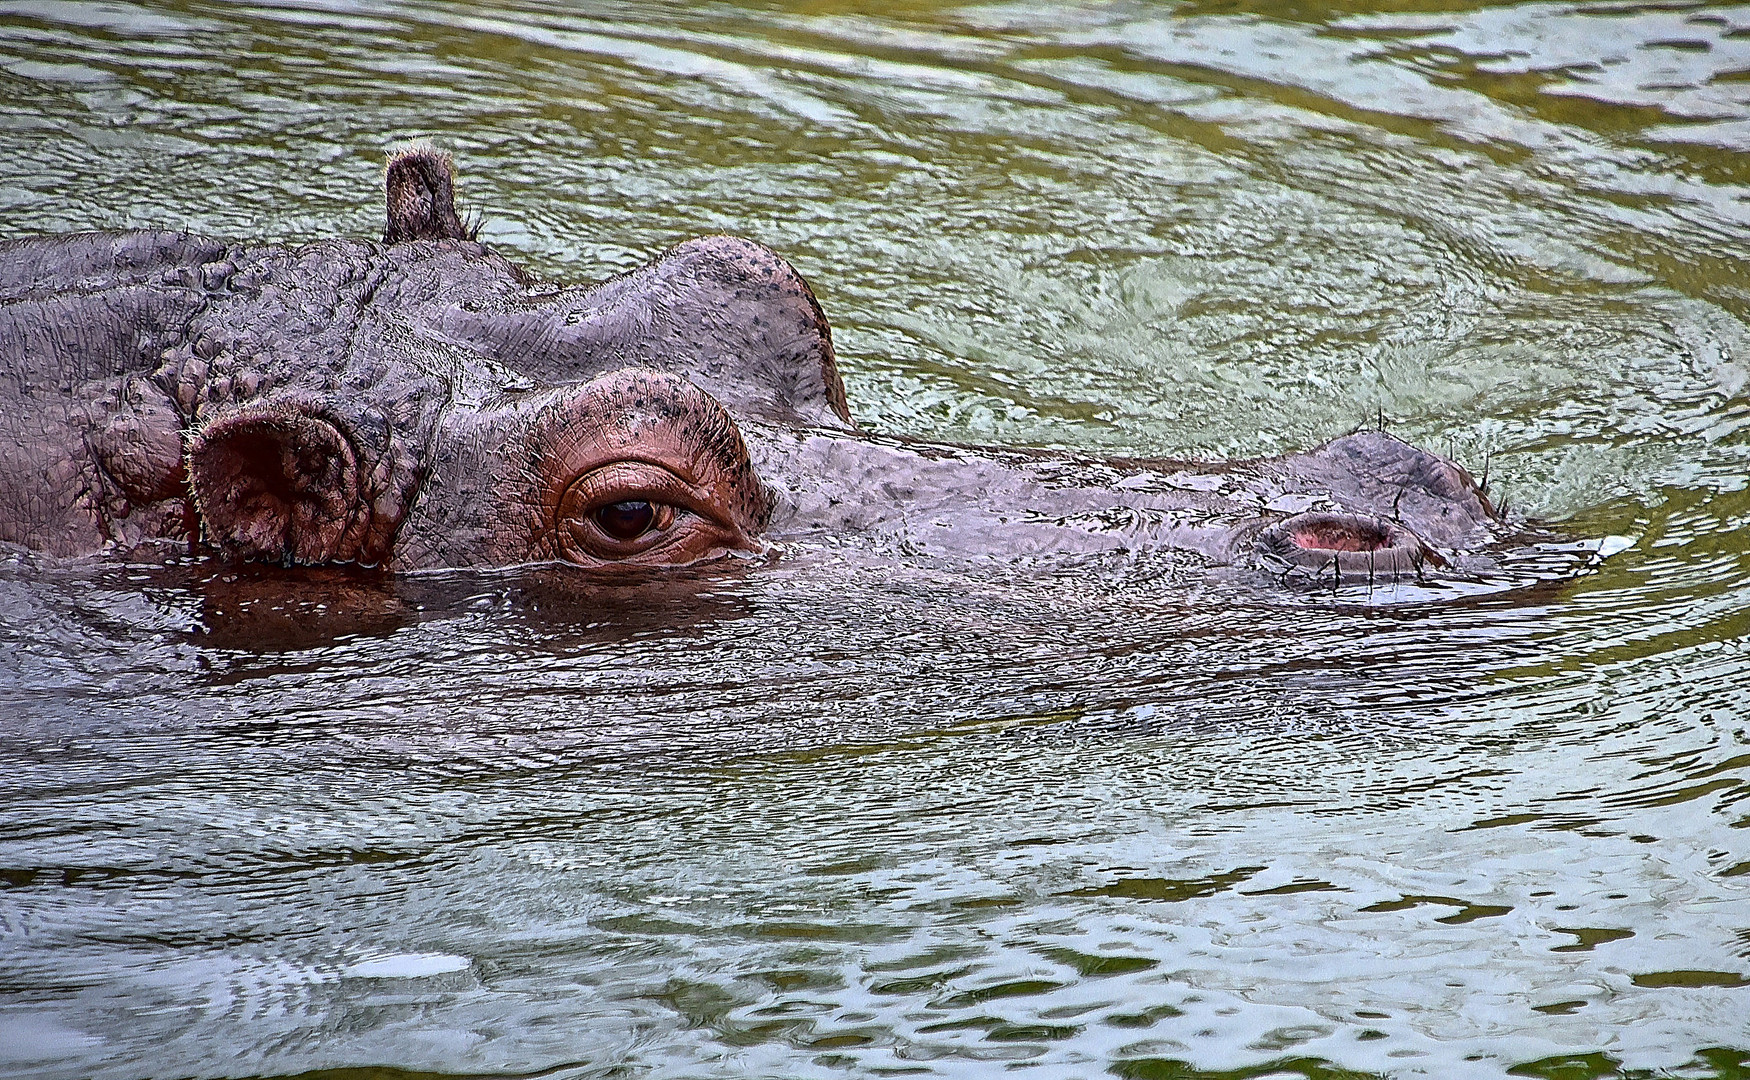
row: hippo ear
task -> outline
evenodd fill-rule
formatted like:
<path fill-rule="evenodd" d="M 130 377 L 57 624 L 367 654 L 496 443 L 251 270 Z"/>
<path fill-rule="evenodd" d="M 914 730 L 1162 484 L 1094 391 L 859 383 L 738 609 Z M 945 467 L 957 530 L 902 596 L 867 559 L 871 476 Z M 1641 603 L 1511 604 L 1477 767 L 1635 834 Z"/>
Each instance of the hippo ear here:
<path fill-rule="evenodd" d="M 190 483 L 206 539 L 238 557 L 291 564 L 353 561 L 371 563 L 380 562 L 387 544 L 373 541 L 370 509 L 361 498 L 361 480 L 357 457 L 351 445 L 334 423 L 320 416 L 291 407 L 258 406 L 214 421 L 192 437 L 186 453 Z"/>
<path fill-rule="evenodd" d="M 429 148 L 420 148 L 401 152 L 391 158 L 385 171 L 386 213 L 384 243 L 392 244 L 415 240 L 473 239 L 474 232 L 462 223 L 455 208 L 453 163 L 449 155 Z"/>

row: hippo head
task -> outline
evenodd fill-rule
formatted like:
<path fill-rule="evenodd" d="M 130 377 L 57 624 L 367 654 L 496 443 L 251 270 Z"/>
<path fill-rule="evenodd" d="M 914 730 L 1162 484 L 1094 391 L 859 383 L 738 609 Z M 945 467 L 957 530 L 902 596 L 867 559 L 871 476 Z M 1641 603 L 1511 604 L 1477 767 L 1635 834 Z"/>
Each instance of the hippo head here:
<path fill-rule="evenodd" d="M 185 470 L 203 539 L 240 558 L 296 564 L 351 562 L 408 569 L 563 561 L 590 567 L 676 565 L 757 547 L 772 507 L 732 413 L 784 423 L 849 427 L 828 329 L 808 287 L 789 265 L 756 243 L 724 236 L 688 241 L 646 267 L 591 289 L 539 286 L 461 231 L 447 158 L 421 150 L 391 160 L 385 246 L 334 242 L 269 255 L 231 275 L 225 325 L 198 328 L 165 379 L 195 403 Z M 295 334 L 312 309 L 338 325 Z"/>
<path fill-rule="evenodd" d="M 0 243 L 0 455 L 0 539 L 71 555 L 165 539 L 203 542 L 241 559 L 292 564 L 349 563 L 403 570 L 565 562 L 587 567 L 679 565 L 808 536 L 860 535 L 882 550 L 995 559 L 1163 550 L 1191 553 L 1213 563 L 1343 579 L 1420 575 L 1480 546 L 1499 519 L 1462 468 L 1374 431 L 1280 458 L 1204 465 L 936 446 L 862 435 L 851 422 L 825 316 L 798 271 L 759 243 L 723 235 L 685 241 L 646 265 L 593 287 L 540 284 L 477 241 L 455 210 L 452 166 L 444 155 L 417 149 L 390 160 L 384 241 L 329 240 L 298 247 L 236 245 L 176 232 L 93 234 Z"/>

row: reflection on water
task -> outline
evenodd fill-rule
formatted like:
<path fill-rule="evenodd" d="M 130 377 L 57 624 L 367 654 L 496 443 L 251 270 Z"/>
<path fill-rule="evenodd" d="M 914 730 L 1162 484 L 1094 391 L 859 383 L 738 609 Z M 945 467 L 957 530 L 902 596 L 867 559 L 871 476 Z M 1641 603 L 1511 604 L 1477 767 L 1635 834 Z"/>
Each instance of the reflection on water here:
<path fill-rule="evenodd" d="M 1488 473 L 1510 506 L 1615 552 L 1581 577 L 1474 595 L 1252 592 L 1154 566 L 962 567 L 836 547 L 649 580 L 588 581 L 559 571 L 393 577 L 214 565 L 57 567 L 14 556 L 0 573 L 0 1073 L 46 1077 L 261 1076 L 382 1067 L 448 1074 L 603 1076 L 988 1075 L 1015 1067 L 1050 1076 L 1741 1076 L 1750 1047 L 1750 731 L 1745 245 L 1750 238 L 1750 8 L 1683 3 L 622 5 L 85 3 L 9 0 L 0 3 L 0 220 L 4 234 L 154 224 L 277 239 L 371 233 L 384 144 L 427 135 L 454 149 L 486 239 L 547 277 L 583 281 L 628 267 L 689 234 L 733 230 L 779 247 L 808 273 L 835 325 L 854 410 L 877 430 L 936 438 L 1173 455 L 1271 454 L 1374 422 Z"/>

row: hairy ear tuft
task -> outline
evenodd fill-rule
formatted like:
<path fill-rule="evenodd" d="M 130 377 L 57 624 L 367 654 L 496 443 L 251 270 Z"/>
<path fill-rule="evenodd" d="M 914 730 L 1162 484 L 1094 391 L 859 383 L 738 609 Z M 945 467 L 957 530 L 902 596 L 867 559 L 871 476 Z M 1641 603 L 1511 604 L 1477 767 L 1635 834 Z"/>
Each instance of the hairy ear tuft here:
<path fill-rule="evenodd" d="M 385 171 L 386 215 L 384 243 L 393 244 L 415 240 L 472 239 L 474 233 L 458 216 L 455 205 L 453 160 L 448 154 L 426 146 L 414 146 L 391 155 Z"/>

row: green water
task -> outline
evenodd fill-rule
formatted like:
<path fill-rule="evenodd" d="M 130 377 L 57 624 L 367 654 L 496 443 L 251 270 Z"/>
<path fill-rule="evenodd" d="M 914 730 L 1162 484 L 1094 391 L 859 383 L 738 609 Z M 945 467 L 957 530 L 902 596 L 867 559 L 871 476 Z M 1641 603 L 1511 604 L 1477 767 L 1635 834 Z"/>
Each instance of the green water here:
<path fill-rule="evenodd" d="M 1131 567 L 951 567 L 836 546 L 601 595 L 551 572 L 376 581 L 190 566 L 0 567 L 0 1073 L 34 1077 L 541 1075 L 562 1077 L 1095 1076 L 1743 1077 L 1750 1066 L 1750 396 L 1750 7 L 1679 3 L 1079 4 L 159 4 L 0 1 L 0 235 L 156 225 L 273 241 L 373 233 L 384 149 L 420 137 L 452 149 L 484 240 L 547 279 L 593 281 L 697 233 L 735 231 L 778 247 L 810 277 L 833 324 L 853 410 L 872 430 L 944 440 L 1209 457 L 1291 451 L 1372 422 L 1468 463 L 1512 509 L 1616 552 L 1580 579 L 1445 601 L 1381 594 L 1246 599 Z"/>

